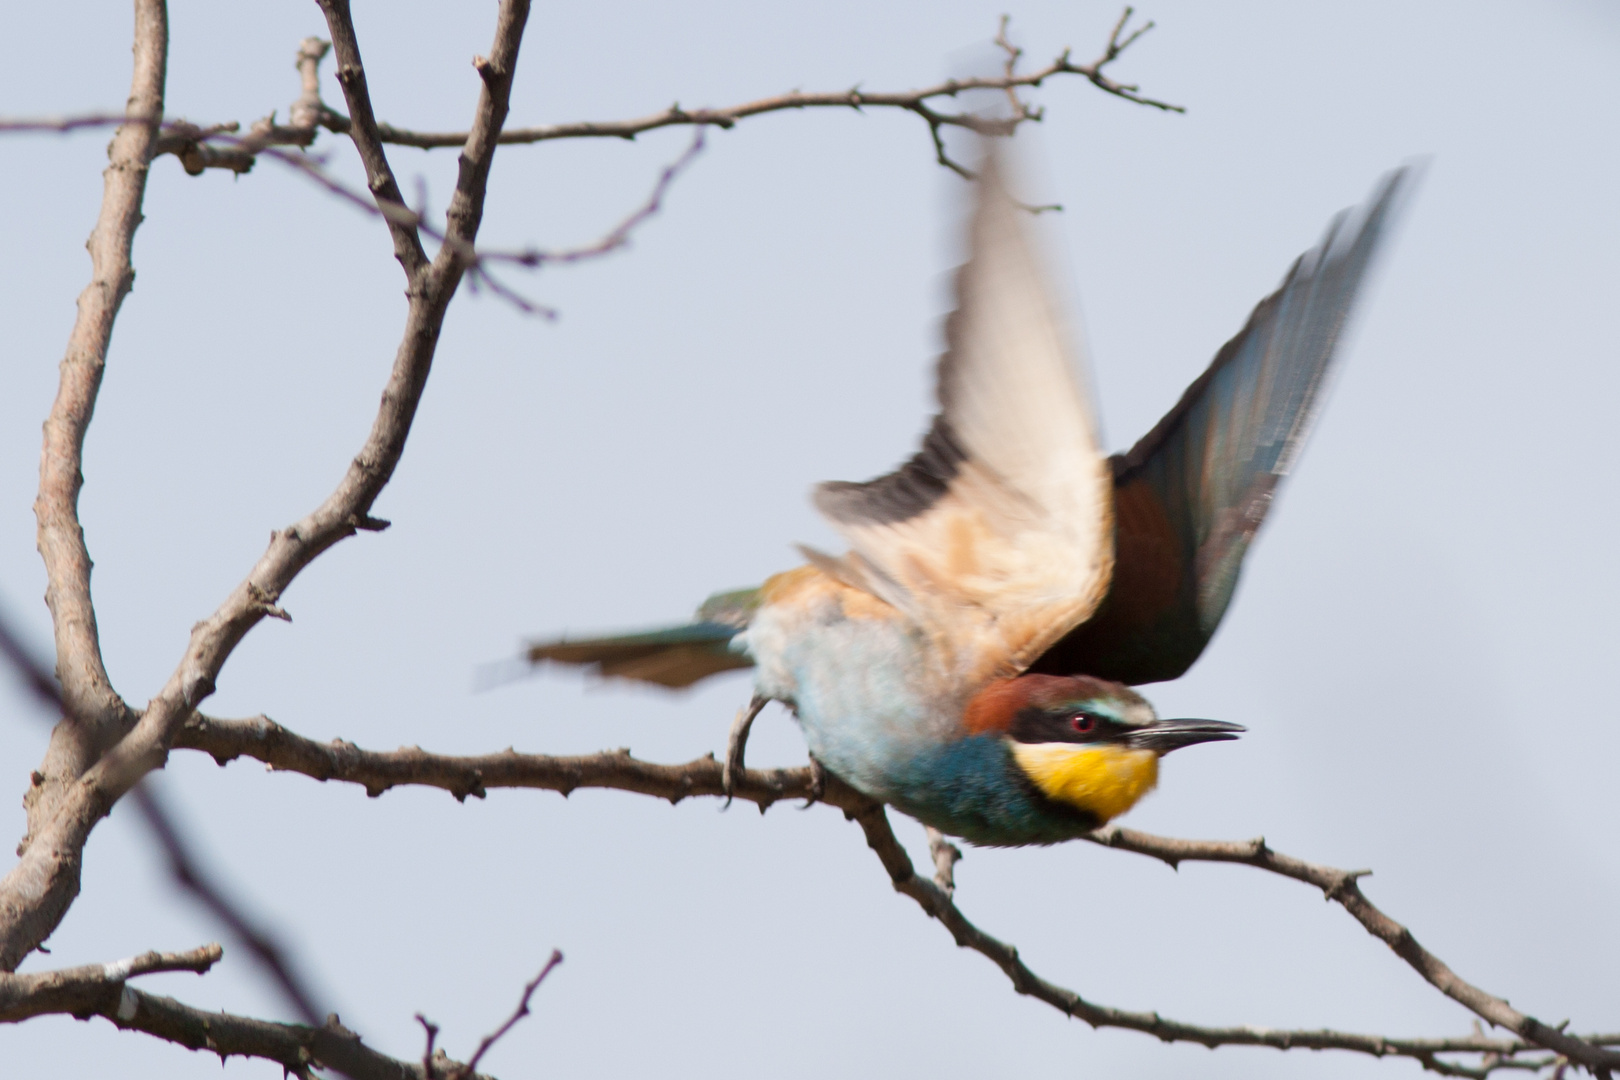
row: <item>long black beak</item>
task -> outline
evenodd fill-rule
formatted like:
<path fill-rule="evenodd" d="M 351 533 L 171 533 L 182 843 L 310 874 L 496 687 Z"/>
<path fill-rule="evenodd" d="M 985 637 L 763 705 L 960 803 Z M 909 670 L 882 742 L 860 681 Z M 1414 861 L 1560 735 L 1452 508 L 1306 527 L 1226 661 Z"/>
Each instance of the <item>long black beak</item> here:
<path fill-rule="evenodd" d="M 1134 748 L 1153 750 L 1161 755 L 1180 748 L 1204 742 L 1229 740 L 1237 738 L 1238 734 L 1247 730 L 1243 725 L 1207 719 L 1161 719 L 1131 732 L 1126 741 Z"/>

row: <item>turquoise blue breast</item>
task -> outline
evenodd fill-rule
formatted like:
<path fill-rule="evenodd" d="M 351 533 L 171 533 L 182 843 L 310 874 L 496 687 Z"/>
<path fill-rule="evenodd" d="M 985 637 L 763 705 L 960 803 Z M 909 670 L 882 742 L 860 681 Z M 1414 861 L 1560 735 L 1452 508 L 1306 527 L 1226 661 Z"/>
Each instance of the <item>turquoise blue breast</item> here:
<path fill-rule="evenodd" d="M 1005 740 L 1000 735 L 976 735 L 924 750 L 889 766 L 889 800 L 898 808 L 941 831 L 987 847 L 1057 843 L 1090 832 L 1101 824 L 1094 815 L 1050 799 L 1038 790 L 1017 765 Z"/>

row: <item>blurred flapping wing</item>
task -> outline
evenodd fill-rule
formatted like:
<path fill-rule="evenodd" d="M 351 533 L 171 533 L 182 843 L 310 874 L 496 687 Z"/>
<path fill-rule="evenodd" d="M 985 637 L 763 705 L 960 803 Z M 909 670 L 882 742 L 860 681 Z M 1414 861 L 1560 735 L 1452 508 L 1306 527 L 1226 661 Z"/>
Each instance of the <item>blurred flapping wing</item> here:
<path fill-rule="evenodd" d="M 1027 212 L 1010 199 L 993 156 L 985 164 L 971 224 L 968 262 L 955 275 L 957 307 L 946 323 L 947 350 L 938 365 L 937 390 L 941 408 L 918 453 L 896 472 L 864 483 L 823 483 L 814 503 L 853 546 L 842 560 L 813 556 L 824 568 L 894 605 L 934 634 L 948 659 L 949 677 L 966 682 L 1016 673 L 1094 611 L 1107 587 L 1113 547 L 1110 478 L 1074 345 L 1037 256 Z"/>
<path fill-rule="evenodd" d="M 1416 179 L 1412 168 L 1402 168 L 1385 177 L 1365 207 L 1338 215 L 1317 247 L 1298 258 L 1280 288 L 1257 306 L 1244 329 L 1221 349 L 1209 368 L 1189 387 L 1178 404 L 1129 453 L 1113 457 L 1117 559 L 1110 589 L 1094 617 L 1070 633 L 1036 661 L 1031 670 L 1048 673 L 1082 673 L 1134 684 L 1179 678 L 1199 656 L 1218 625 L 1232 596 L 1247 547 L 1265 516 L 1281 478 L 1288 473 L 1320 407 L 1321 395 L 1341 334 L 1365 274 L 1396 207 Z"/>

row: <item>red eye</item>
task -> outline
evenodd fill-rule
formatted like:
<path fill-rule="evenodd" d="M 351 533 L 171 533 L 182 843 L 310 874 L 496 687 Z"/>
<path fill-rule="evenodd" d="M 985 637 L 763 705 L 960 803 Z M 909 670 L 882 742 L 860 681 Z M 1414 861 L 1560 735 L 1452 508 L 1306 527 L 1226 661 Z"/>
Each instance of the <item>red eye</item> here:
<path fill-rule="evenodd" d="M 1079 714 L 1070 719 L 1070 726 L 1077 734 L 1088 734 L 1094 731 L 1096 727 L 1096 720 L 1093 716 L 1086 714 Z"/>

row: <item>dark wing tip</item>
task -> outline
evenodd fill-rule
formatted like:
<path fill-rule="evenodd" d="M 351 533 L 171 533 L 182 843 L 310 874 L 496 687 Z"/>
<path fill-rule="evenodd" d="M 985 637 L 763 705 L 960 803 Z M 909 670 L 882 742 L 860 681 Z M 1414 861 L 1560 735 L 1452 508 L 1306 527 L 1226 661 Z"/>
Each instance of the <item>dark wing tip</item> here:
<path fill-rule="evenodd" d="M 1184 392 L 1177 404 L 1126 453 L 1111 458 L 1117 483 L 1130 479 L 1184 424 L 1222 370 L 1238 360 L 1249 340 L 1278 317 L 1278 309 L 1293 288 L 1336 270 L 1349 270 L 1358 280 L 1392 219 L 1409 197 L 1427 168 L 1426 159 L 1414 159 L 1384 174 L 1375 185 L 1373 195 L 1360 206 L 1344 209 L 1334 216 L 1319 242 L 1294 260 L 1278 288 L 1258 303 L 1241 330 L 1223 345 L 1210 365 Z M 1317 364 L 1323 370 L 1335 352 L 1333 345 L 1342 326 L 1334 324 Z M 1302 403 L 1301 417 L 1307 421 L 1315 414 L 1310 401 Z M 1296 445 L 1308 424 L 1302 424 L 1293 434 Z"/>
<path fill-rule="evenodd" d="M 835 523 L 848 525 L 893 524 L 919 516 L 942 499 L 968 455 L 958 441 L 946 415 L 936 417 L 920 449 L 908 462 L 895 472 L 864 482 L 832 481 L 817 486 L 813 498 L 815 507 Z"/>

